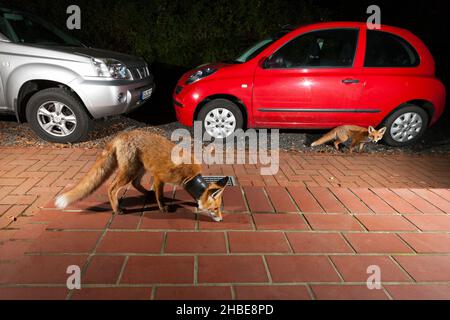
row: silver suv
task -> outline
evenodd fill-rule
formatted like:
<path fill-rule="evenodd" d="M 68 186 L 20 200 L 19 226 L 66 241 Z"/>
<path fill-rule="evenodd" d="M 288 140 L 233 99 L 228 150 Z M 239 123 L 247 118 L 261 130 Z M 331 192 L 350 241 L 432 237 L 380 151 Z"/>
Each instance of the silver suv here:
<path fill-rule="evenodd" d="M 89 48 L 45 21 L 28 13 L 4 8 L 0 8 L 0 113 L 14 113 L 20 123 L 27 121 L 36 134 L 47 141 L 63 143 L 72 143 L 86 139 L 93 119 L 126 113 L 143 104 L 152 94 L 154 86 L 153 78 L 145 61 L 140 58 L 114 52 Z"/>

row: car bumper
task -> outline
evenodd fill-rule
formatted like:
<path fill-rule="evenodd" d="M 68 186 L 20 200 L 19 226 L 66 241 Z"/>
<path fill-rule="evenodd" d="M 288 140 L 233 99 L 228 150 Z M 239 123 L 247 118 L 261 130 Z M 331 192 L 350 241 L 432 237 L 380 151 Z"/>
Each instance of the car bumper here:
<path fill-rule="evenodd" d="M 193 126 L 194 116 L 195 111 L 197 106 L 202 99 L 201 97 L 193 87 L 193 86 L 188 88 L 178 85 L 175 89 L 173 96 L 173 104 L 178 122 L 186 126 Z"/>
<path fill-rule="evenodd" d="M 75 84 L 71 84 L 72 88 L 80 97 L 93 118 L 99 118 L 127 113 L 141 106 L 144 102 L 148 100 L 153 93 L 154 87 L 153 79 L 151 77 L 137 81 L 108 81 L 86 80 L 81 81 Z M 150 95 L 143 98 L 142 93 L 151 89 L 152 91 Z"/>

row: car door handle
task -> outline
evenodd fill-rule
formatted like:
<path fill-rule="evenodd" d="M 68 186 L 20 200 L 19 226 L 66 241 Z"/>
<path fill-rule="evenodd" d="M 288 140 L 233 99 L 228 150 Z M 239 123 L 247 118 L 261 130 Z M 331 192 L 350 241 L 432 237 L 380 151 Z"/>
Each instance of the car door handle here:
<path fill-rule="evenodd" d="M 361 81 L 358 79 L 351 79 L 350 78 L 342 80 L 342 83 L 347 84 L 353 84 L 358 83 Z"/>

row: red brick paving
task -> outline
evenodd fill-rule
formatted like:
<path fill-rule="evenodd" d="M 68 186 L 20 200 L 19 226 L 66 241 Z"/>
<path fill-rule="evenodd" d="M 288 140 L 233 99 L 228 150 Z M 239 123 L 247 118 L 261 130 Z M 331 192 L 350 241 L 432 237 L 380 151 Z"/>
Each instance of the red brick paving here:
<path fill-rule="evenodd" d="M 389 299 L 383 290 L 369 290 L 367 286 L 355 285 L 315 285 L 311 287 L 316 299 L 321 300 L 387 300 Z"/>
<path fill-rule="evenodd" d="M 394 299 L 405 300 L 450 300 L 450 285 L 414 285 L 390 285 L 384 286 L 389 293 Z"/>
<path fill-rule="evenodd" d="M 288 253 L 291 251 L 290 249 L 284 233 L 280 232 L 266 232 L 262 233 L 254 232 L 229 232 L 228 235 L 230 250 L 231 253 Z"/>
<path fill-rule="evenodd" d="M 287 237 L 295 253 L 352 253 L 354 252 L 350 246 L 347 243 L 341 234 L 337 233 L 302 233 L 291 232 L 287 233 Z"/>
<path fill-rule="evenodd" d="M 331 258 L 337 269 L 345 282 L 366 282 L 368 278 L 367 270 L 369 266 L 379 266 L 381 273 L 381 278 L 382 282 L 411 282 L 412 280 L 401 267 L 396 264 L 393 259 L 389 256 L 361 255 L 355 255 L 351 256 L 332 256 Z"/>
<path fill-rule="evenodd" d="M 450 253 L 450 235 L 447 233 L 440 233 L 442 234 L 435 233 L 431 234 L 423 233 L 405 233 L 400 235 L 400 237 L 413 248 L 416 252 L 421 253 Z"/>
<path fill-rule="evenodd" d="M 357 253 L 412 253 L 413 251 L 410 247 L 405 244 L 399 237 L 394 234 L 386 234 L 380 233 L 376 234 L 364 233 L 351 233 L 345 234 L 345 238 L 346 238 Z"/>
<path fill-rule="evenodd" d="M 267 263 L 273 282 L 278 283 L 305 282 L 340 282 L 340 278 L 327 257 L 325 256 L 291 256 L 285 255 L 283 256 L 267 256 Z"/>
<path fill-rule="evenodd" d="M 311 297 L 306 286 L 302 285 L 273 285 L 267 286 L 236 286 L 235 289 L 237 299 L 246 300 L 311 300 Z"/>
<path fill-rule="evenodd" d="M 164 249 L 165 253 L 227 253 L 225 234 L 220 232 L 168 232 L 167 235 L 166 245 Z"/>
<path fill-rule="evenodd" d="M 94 256 L 90 262 L 88 267 L 82 278 L 82 283 L 87 284 L 116 284 L 119 278 L 121 270 L 124 265 L 126 258 L 123 256 Z"/>
<path fill-rule="evenodd" d="M 74 300 L 150 300 L 151 296 L 152 288 L 119 288 L 85 288 L 81 290 L 75 290 L 71 298 Z"/>
<path fill-rule="evenodd" d="M 419 229 L 401 215 L 357 215 L 356 217 L 365 227 L 369 231 L 416 231 Z"/>
<path fill-rule="evenodd" d="M 155 300 L 232 300 L 232 292 L 230 286 L 205 286 L 177 287 L 174 286 L 170 287 L 158 287 L 156 290 Z"/>
<path fill-rule="evenodd" d="M 307 214 L 305 216 L 311 226 L 313 230 L 321 231 L 323 230 L 330 231 L 334 230 L 345 231 L 361 231 L 364 229 L 353 216 L 349 215 L 338 215 L 340 214 L 333 215 L 329 215 Z"/>
<path fill-rule="evenodd" d="M 206 216 L 197 216 L 188 195 L 182 190 L 167 186 L 165 194 L 175 211 L 164 215 L 158 211 L 152 196 L 145 197 L 133 190 L 125 192 L 123 203 L 132 213 L 113 217 L 106 194 L 107 186 L 103 186 L 93 195 L 62 212 L 53 208 L 53 198 L 66 188 L 70 188 L 84 175 L 95 160 L 98 150 L 66 149 L 41 149 L 1 148 L 0 153 L 0 290 L 0 299 L 313 299 L 450 299 L 450 156 L 429 156 L 333 155 L 280 153 L 280 171 L 273 177 L 260 177 L 258 165 L 208 166 L 204 173 L 235 175 L 240 185 L 227 189 L 224 196 L 224 222 L 216 223 Z M 82 271 L 82 290 L 66 290 L 67 269 L 71 265 L 78 265 Z M 382 289 L 369 290 L 366 285 L 368 266 L 380 266 Z"/>

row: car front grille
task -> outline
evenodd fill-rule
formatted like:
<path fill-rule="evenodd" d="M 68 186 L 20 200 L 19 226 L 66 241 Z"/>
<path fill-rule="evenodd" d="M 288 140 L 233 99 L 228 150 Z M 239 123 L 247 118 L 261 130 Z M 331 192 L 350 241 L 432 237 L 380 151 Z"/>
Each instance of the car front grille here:
<path fill-rule="evenodd" d="M 150 74 L 148 67 L 144 66 L 139 66 L 141 67 L 136 67 L 130 68 L 130 71 L 133 77 L 133 79 L 138 80 L 147 78 L 151 75 Z"/>

